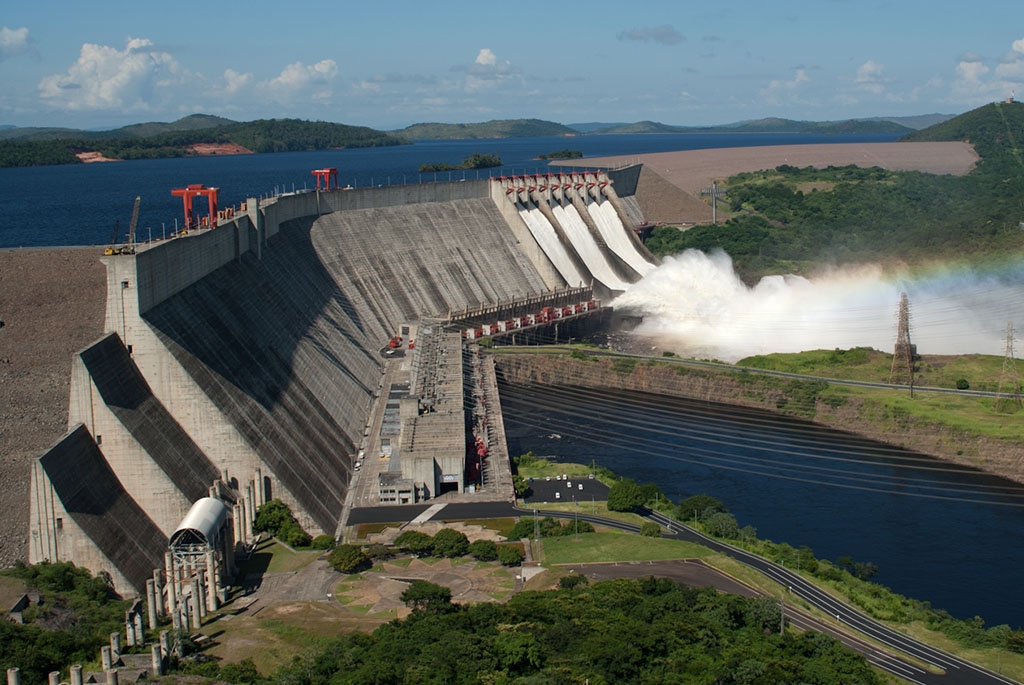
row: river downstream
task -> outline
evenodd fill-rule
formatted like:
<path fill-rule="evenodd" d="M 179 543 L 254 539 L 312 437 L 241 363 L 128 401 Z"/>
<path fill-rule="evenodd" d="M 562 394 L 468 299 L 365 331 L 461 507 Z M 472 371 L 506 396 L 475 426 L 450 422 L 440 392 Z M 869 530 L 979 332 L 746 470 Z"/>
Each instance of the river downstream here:
<path fill-rule="evenodd" d="M 720 499 L 743 526 L 753 525 L 759 537 L 812 548 L 818 558 L 846 557 L 876 563 L 879 569 L 874 581 L 964 619 L 980 615 L 988 625 L 1024 626 L 1024 597 L 1016 592 L 1024 551 L 1017 541 L 1024 539 L 1024 487 L 1006 480 L 829 429 L 751 409 L 632 392 L 502 384 L 501 401 L 511 455 L 529 451 L 566 461 L 598 464 L 641 483 L 656 483 L 673 502 L 702 492 Z"/>

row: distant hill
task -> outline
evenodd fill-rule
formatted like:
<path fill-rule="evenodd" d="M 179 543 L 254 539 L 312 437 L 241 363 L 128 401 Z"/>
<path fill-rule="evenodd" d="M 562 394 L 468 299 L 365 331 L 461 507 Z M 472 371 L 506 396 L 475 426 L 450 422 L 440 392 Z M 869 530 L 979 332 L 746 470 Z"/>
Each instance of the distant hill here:
<path fill-rule="evenodd" d="M 744 121 L 723 125 L 698 127 L 666 125 L 658 122 L 646 121 L 595 129 L 590 133 L 597 134 L 637 134 L 660 133 L 819 133 L 830 134 L 853 133 L 904 133 L 912 131 L 912 128 L 890 120 L 878 119 L 857 119 L 819 122 L 790 120 L 779 118 L 765 118 L 757 120 Z"/>
<path fill-rule="evenodd" d="M 170 123 L 156 122 L 143 123 L 126 126 L 111 132 L 140 137 L 146 137 L 171 132 L 211 129 L 240 123 L 235 121 L 214 115 L 194 114 Z"/>
<path fill-rule="evenodd" d="M 877 120 L 893 122 L 915 130 L 923 129 L 953 118 L 958 115 L 933 113 L 932 114 L 898 117 L 872 117 L 865 120 Z"/>
<path fill-rule="evenodd" d="M 513 120 L 494 120 L 481 123 L 462 124 L 422 123 L 412 125 L 404 129 L 391 132 L 412 140 L 475 139 L 528 137 L 575 135 L 579 132 L 563 124 L 535 119 L 515 119 Z"/>
<path fill-rule="evenodd" d="M 206 115 L 192 115 L 176 122 L 140 124 L 110 131 L 90 132 L 61 129 L 39 129 L 32 136 L 0 140 L 0 167 L 79 163 L 78 153 L 97 151 L 106 157 L 118 160 L 190 156 L 198 154 L 194 146 L 201 144 L 230 144 L 258 153 L 384 146 L 407 144 L 408 140 L 374 129 L 327 122 L 313 122 L 295 119 L 275 119 L 238 122 Z"/>

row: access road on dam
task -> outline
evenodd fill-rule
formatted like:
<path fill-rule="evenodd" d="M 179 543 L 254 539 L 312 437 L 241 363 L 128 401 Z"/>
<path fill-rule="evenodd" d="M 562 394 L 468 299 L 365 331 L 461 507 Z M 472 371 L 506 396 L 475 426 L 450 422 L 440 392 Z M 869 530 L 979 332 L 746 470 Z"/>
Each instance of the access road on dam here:
<path fill-rule="evenodd" d="M 794 626 L 828 633 L 867 658 L 872 665 L 908 681 L 925 685 L 985 685 L 992 684 L 1015 685 L 1016 681 L 909 637 L 867 616 L 851 605 L 825 592 L 795 572 L 761 557 L 707 536 L 661 513 L 643 509 L 640 514 L 664 527 L 663 537 L 695 543 L 725 555 L 760 572 L 768 578 L 787 588 L 787 592 L 830 616 L 837 617 L 836 622 L 823 622 L 789 605 L 785 606 L 787 620 Z M 453 503 L 433 512 L 428 520 L 455 520 L 536 515 L 567 519 L 577 518 L 593 524 L 639 534 L 639 526 L 589 514 L 547 510 L 498 502 L 476 503 Z M 398 520 L 412 520 L 428 511 L 430 504 L 354 508 L 349 514 L 348 525 L 394 522 Z M 911 661 L 896 658 L 871 643 L 856 639 L 855 635 L 863 636 L 895 652 L 902 653 L 943 672 L 937 673 L 923 669 Z M 622 565 L 624 576 L 635 575 L 635 565 Z M 658 575 L 652 571 L 641 575 Z"/>

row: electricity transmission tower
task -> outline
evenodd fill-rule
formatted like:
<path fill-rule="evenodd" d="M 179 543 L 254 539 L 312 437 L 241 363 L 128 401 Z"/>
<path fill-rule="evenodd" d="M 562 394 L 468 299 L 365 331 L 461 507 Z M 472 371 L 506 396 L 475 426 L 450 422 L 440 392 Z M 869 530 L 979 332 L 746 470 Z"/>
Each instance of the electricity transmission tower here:
<path fill-rule="evenodd" d="M 889 382 L 891 384 L 908 385 L 913 397 L 914 360 L 915 348 L 911 343 L 909 329 L 909 305 L 907 296 L 904 291 L 901 295 L 898 313 L 898 328 Z"/>
<path fill-rule="evenodd" d="M 1013 339 L 1014 335 L 1012 322 L 1007 323 L 1005 355 L 1000 380 L 994 407 L 997 412 L 1009 412 L 1022 407 L 1022 399 L 1020 389 L 1020 383 L 1015 364 L 1013 349 Z"/>

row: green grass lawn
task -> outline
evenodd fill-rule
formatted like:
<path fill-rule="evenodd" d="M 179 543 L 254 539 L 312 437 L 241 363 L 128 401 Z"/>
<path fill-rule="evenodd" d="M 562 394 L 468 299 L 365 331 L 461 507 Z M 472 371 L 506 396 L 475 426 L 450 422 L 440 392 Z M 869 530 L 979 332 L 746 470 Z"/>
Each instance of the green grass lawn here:
<path fill-rule="evenodd" d="M 637 535 L 622 533 L 603 533 L 597 532 L 571 536 L 567 536 L 542 539 L 545 564 L 555 564 L 648 561 L 709 557 L 713 553 L 706 548 L 696 544 L 660 538 L 641 537 Z"/>

